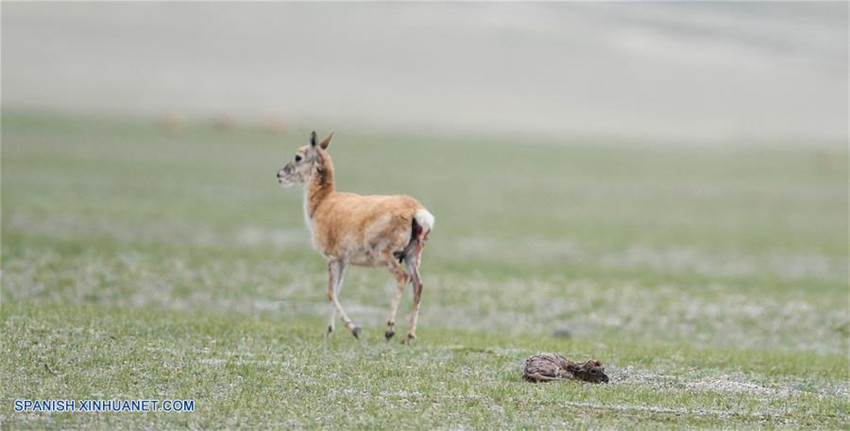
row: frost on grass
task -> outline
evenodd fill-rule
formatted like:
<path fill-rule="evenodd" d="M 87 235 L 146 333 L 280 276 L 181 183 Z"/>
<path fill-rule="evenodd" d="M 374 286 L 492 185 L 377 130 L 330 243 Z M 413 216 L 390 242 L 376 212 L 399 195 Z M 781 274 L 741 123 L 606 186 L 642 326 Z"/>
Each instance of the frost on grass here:
<path fill-rule="evenodd" d="M 486 280 L 464 281 L 440 277 L 430 291 L 436 296 L 447 295 L 455 300 L 431 305 L 423 314 L 423 319 L 431 319 L 441 325 L 478 329 L 495 329 L 517 334 L 528 332 L 550 335 L 556 328 L 568 327 L 575 337 L 603 339 L 605 333 L 630 336 L 640 339 L 662 339 L 724 346 L 838 353 L 844 348 L 844 336 L 838 330 L 847 320 L 846 310 L 839 304 L 827 307 L 805 292 L 753 295 L 732 292 L 724 285 L 714 284 L 698 289 L 684 289 L 678 286 L 666 285 L 651 287 L 628 283 L 602 285 L 592 280 L 578 280 L 557 284 L 550 282 L 509 279 L 498 282 Z"/>
<path fill-rule="evenodd" d="M 834 294 L 814 294 L 804 286 L 791 291 L 748 290 L 746 285 L 734 285 L 720 280 L 689 285 L 662 283 L 647 285 L 627 280 L 602 281 L 592 278 L 572 278 L 552 276 L 538 278 L 496 277 L 486 274 L 445 274 L 425 268 L 422 319 L 424 327 L 522 334 L 551 335 L 556 329 L 568 328 L 573 337 L 604 339 L 603 334 L 730 347 L 840 353 L 846 350 L 846 329 L 850 324 L 843 301 Z M 267 313 L 285 318 L 325 317 L 329 309 L 326 297 L 326 274 L 321 262 L 300 260 L 283 262 L 272 259 L 249 260 L 238 256 L 206 259 L 199 264 L 181 256 L 164 260 L 134 251 L 113 255 L 84 251 L 70 259 L 52 250 L 21 250 L 18 256 L 4 258 L 3 289 L 8 300 L 89 303 L 119 306 L 152 306 L 170 309 L 199 309 L 250 314 Z M 364 327 L 381 329 L 394 288 L 389 275 L 353 268 L 348 274 L 340 297 L 348 312 Z M 403 317 L 409 308 L 410 292 L 406 291 L 400 312 Z"/>
<path fill-rule="evenodd" d="M 765 395 L 777 397 L 785 397 L 792 392 L 787 389 L 778 390 L 773 388 L 766 387 L 755 383 L 735 381 L 727 377 L 720 379 L 706 379 L 695 382 L 688 383 L 685 385 L 688 389 L 693 390 L 709 392 L 732 393 L 741 393 Z"/>
<path fill-rule="evenodd" d="M 574 338 L 598 338 L 604 334 L 696 344 L 831 353 L 845 352 L 850 321 L 843 298 L 833 286 L 845 286 L 848 274 L 846 258 L 813 252 L 766 250 L 755 253 L 711 250 L 706 248 L 627 244 L 620 249 L 595 250 L 577 241 L 526 239 L 515 241 L 489 237 L 446 237 L 434 236 L 423 263 L 424 292 L 421 319 L 423 327 L 524 334 L 551 335 L 556 329 L 567 328 Z M 11 301 L 94 303 L 105 305 L 270 314 L 292 319 L 326 316 L 329 309 L 326 297 L 326 271 L 323 260 L 311 249 L 306 229 L 279 229 L 245 224 L 219 230 L 207 226 L 156 221 L 137 226 L 130 220 L 90 220 L 65 214 L 37 214 L 14 211 L 4 220 L 5 228 L 52 239 L 87 242 L 89 235 L 121 244 L 118 254 L 87 247 L 71 252 L 23 243 L 11 252 L 4 244 L 3 293 Z M 347 274 L 340 300 L 357 323 L 380 331 L 394 290 L 391 277 L 378 271 L 371 273 L 352 268 Z M 172 256 L 171 249 L 138 250 L 132 245 L 136 242 L 180 244 L 180 253 Z M 404 323 L 411 299 L 407 290 L 400 311 Z M 770 291 L 771 280 L 784 280 L 782 291 Z M 812 291 L 810 280 L 829 287 L 823 292 Z M 204 256 L 206 246 L 221 251 L 222 255 Z M 299 253 L 297 258 L 284 258 L 282 251 Z M 524 267 L 547 266 L 542 273 Z M 596 274 L 620 274 L 612 280 Z M 651 285 L 635 278 L 655 280 Z M 514 275 L 503 268 L 518 268 Z M 246 257 L 240 250 L 256 253 Z"/>
<path fill-rule="evenodd" d="M 305 229 L 292 230 L 278 229 L 264 229 L 252 226 L 244 226 L 235 233 L 233 239 L 237 244 L 245 246 L 271 246 L 277 249 L 283 249 L 289 247 L 309 247 L 309 236 Z"/>
<path fill-rule="evenodd" d="M 845 258 L 815 253 L 797 253 L 766 251 L 758 253 L 720 252 L 691 247 L 677 246 L 656 247 L 636 244 L 621 249 L 596 252 L 574 241 L 531 239 L 509 242 L 499 238 L 468 237 L 457 239 L 441 239 L 440 250 L 448 255 L 440 258 L 452 257 L 461 260 L 487 261 L 536 265 L 548 263 L 561 263 L 579 267 L 616 271 L 632 271 L 639 270 L 663 273 L 690 273 L 719 278 L 755 276 L 773 276 L 787 280 L 806 278 L 837 281 L 848 279 L 848 266 Z"/>
<path fill-rule="evenodd" d="M 782 421 L 789 425 L 800 422 L 793 419 L 794 412 L 791 408 L 779 409 L 767 409 L 755 411 L 740 409 L 698 408 L 670 407 L 634 404 L 616 404 L 585 402 L 576 402 L 568 401 L 561 404 L 566 408 L 584 408 L 622 412 L 638 412 L 678 416 L 707 416 L 719 419 L 727 419 L 733 417 L 762 421 L 767 420 Z"/>
<path fill-rule="evenodd" d="M 279 250 L 295 247 L 310 249 L 310 240 L 306 229 L 293 229 L 267 228 L 249 225 L 239 225 L 224 229 L 216 229 L 208 225 L 166 220 L 147 221 L 141 225 L 137 221 L 104 216 L 89 218 L 67 213 L 57 213 L 41 214 L 17 210 L 11 212 L 4 221 L 4 228 L 63 241 L 82 240 L 87 241 L 92 239 L 128 243 L 126 249 L 132 250 L 132 243 L 178 243 L 183 246 L 206 247 L 261 247 Z"/>

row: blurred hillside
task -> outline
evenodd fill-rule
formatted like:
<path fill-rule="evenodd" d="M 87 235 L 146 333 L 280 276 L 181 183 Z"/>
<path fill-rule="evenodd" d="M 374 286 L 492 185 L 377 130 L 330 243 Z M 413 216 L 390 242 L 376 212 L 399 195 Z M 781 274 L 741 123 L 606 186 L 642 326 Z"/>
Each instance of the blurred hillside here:
<path fill-rule="evenodd" d="M 318 127 L 373 126 L 499 134 L 573 135 L 704 142 L 736 140 L 847 141 L 847 65 L 848 7 L 846 3 L 565 3 L 548 4 L 243 3 L 10 3 L 2 4 L 3 108 L 146 114 L 210 115 L 225 112 L 240 118 L 282 117 L 292 123 L 321 122 Z"/>

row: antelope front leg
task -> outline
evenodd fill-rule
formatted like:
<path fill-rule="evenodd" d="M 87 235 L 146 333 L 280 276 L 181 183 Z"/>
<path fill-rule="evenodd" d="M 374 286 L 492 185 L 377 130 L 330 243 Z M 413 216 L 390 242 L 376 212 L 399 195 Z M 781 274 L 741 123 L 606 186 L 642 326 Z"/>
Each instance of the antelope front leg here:
<path fill-rule="evenodd" d="M 385 332 L 385 337 L 388 342 L 394 335 L 394 330 L 396 315 L 400 300 L 403 294 L 404 288 L 408 281 L 409 277 L 397 262 L 391 257 L 390 271 L 395 275 L 397 282 L 397 290 L 393 298 L 389 315 L 387 322 L 387 328 Z"/>
<path fill-rule="evenodd" d="M 338 298 L 340 292 L 345 270 L 344 266 L 339 272 L 336 277 L 329 266 L 329 292 L 331 284 L 333 287 L 333 295 Z M 332 303 L 331 303 L 329 320 L 327 330 L 327 335 L 329 335 L 335 330 L 335 322 L 338 315 L 336 307 L 331 298 Z"/>
<path fill-rule="evenodd" d="M 341 260 L 329 261 L 329 275 L 328 296 L 333 306 L 334 311 L 340 316 L 347 329 L 349 329 L 354 337 L 359 339 L 360 328 L 348 317 L 338 299 L 338 295 L 340 291 L 344 275 L 345 265 Z M 332 332 L 334 328 L 334 318 L 333 313 L 328 328 L 328 333 Z"/>

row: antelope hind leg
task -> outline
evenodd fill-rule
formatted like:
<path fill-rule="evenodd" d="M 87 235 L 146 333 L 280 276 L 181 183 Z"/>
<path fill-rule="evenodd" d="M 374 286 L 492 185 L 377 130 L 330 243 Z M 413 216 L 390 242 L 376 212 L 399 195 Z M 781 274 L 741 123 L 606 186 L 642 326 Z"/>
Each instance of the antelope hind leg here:
<path fill-rule="evenodd" d="M 394 335 L 394 328 L 396 321 L 396 315 L 400 300 L 403 294 L 404 288 L 410 278 L 398 262 L 396 261 L 394 256 L 389 255 L 389 269 L 395 277 L 397 282 L 397 288 L 392 301 L 387 323 L 387 328 L 385 332 L 385 337 L 388 342 Z"/>

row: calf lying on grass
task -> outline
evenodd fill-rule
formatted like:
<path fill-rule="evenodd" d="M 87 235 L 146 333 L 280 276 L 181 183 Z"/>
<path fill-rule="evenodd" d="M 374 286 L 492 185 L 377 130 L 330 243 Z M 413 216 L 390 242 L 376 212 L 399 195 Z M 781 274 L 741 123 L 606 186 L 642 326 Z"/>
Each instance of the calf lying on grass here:
<path fill-rule="evenodd" d="M 544 382 L 556 380 L 580 380 L 593 383 L 606 383 L 609 381 L 608 377 L 604 372 L 604 368 L 600 361 L 591 360 L 581 363 L 575 363 L 560 355 L 548 353 L 536 355 L 529 358 L 524 362 L 523 373 L 523 378 L 528 381 L 535 382 Z"/>
<path fill-rule="evenodd" d="M 335 188 L 333 163 L 327 151 L 333 132 L 319 144 L 314 130 L 311 135 L 310 144 L 299 148 L 293 159 L 277 172 L 277 179 L 281 185 L 304 184 L 304 213 L 307 225 L 311 232 L 314 247 L 329 260 L 329 275 L 328 296 L 333 306 L 327 330 L 329 334 L 334 330 L 335 316 L 339 316 L 355 338 L 359 338 L 360 328 L 348 317 L 338 299 L 347 265 L 388 268 L 397 280 L 397 290 L 392 301 L 385 334 L 387 341 L 393 336 L 397 309 L 407 281 L 412 282 L 414 297 L 409 330 L 405 341 L 414 339 L 423 287 L 419 272 L 422 249 L 435 222 L 434 216 L 417 201 L 409 196 L 363 196 L 352 193 L 337 192 Z"/>

